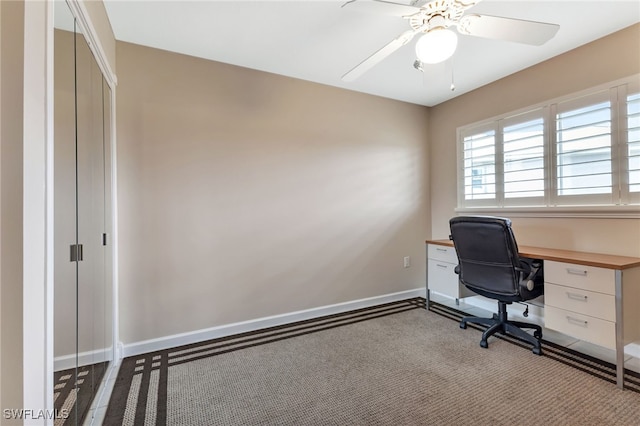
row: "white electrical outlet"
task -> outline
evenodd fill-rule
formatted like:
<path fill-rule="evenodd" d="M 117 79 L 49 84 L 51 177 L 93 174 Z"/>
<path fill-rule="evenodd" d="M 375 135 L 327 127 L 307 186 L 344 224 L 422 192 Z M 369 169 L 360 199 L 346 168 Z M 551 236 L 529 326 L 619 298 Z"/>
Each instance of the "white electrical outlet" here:
<path fill-rule="evenodd" d="M 411 261 L 410 256 L 405 256 L 403 260 L 404 260 L 404 268 L 409 268 L 411 265 Z"/>

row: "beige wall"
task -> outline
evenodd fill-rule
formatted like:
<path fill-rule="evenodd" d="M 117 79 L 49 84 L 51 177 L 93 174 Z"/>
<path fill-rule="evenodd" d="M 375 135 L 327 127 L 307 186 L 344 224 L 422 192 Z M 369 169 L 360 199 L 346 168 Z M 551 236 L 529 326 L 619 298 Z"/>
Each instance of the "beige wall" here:
<path fill-rule="evenodd" d="M 3 140 L 2 133 L 2 92 L 2 55 L 2 32 L 0 29 L 0 321 L 2 317 L 2 259 L 1 255 L 2 251 L 1 249 L 2 233 L 2 192 L 1 188 L 3 179 L 2 180 L 1 167 L 2 156 L 1 141 Z M 2 383 L 2 328 L 0 325 L 0 383 Z M 0 409 L 4 406 L 2 396 L 2 387 L 0 384 Z M 1 29 L 2 17 L 2 8 L 0 4 L 0 27 Z"/>
<path fill-rule="evenodd" d="M 23 221 L 22 196 L 23 102 L 23 39 L 15 35 L 24 33 L 24 3 L 15 1 L 0 1 L 0 8 L 0 91 L 1 95 L 0 116 L 0 300 L 0 389 L 1 393 L 0 408 L 23 408 L 23 387 L 22 374 L 23 338 L 22 333 L 23 319 L 22 275 L 23 269 L 22 243 Z"/>
<path fill-rule="evenodd" d="M 446 238 L 448 234 L 448 220 L 455 215 L 456 200 L 456 131 L 458 127 L 522 108 L 628 76 L 640 72 L 640 23 L 571 51 L 432 108 L 429 112 L 429 135 L 431 159 L 430 177 L 431 191 L 431 221 L 433 238 Z M 514 230 L 520 244 L 635 256 L 640 256 L 640 219 L 534 218 L 513 218 Z"/>
<path fill-rule="evenodd" d="M 117 121 L 119 192 L 119 271 L 120 337 L 125 344 L 225 324 L 423 287 L 424 283 L 424 239 L 429 233 L 429 198 L 427 180 L 427 108 L 251 70 L 118 42 L 117 47 L 118 76 Z M 413 267 L 403 269 L 403 256 L 412 256 Z"/>

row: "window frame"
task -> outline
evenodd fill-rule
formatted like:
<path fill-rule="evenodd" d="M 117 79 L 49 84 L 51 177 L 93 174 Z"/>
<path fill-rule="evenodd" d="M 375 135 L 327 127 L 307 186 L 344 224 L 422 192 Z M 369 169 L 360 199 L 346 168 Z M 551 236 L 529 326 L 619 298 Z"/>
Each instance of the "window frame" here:
<path fill-rule="evenodd" d="M 640 73 L 632 76 L 561 97 L 532 106 L 456 128 L 457 212 L 472 212 L 476 211 L 484 213 L 495 211 L 504 214 L 505 210 L 515 213 L 541 215 L 604 215 L 610 217 L 611 212 L 616 212 L 625 217 L 629 216 L 640 217 L 640 192 L 629 192 L 629 174 L 627 110 L 627 96 L 640 93 Z M 594 105 L 593 99 L 609 101 L 611 113 L 610 122 L 611 142 L 610 149 L 612 194 L 558 195 L 556 115 L 558 111 L 570 111 L 574 106 L 579 107 Z M 504 129 L 513 124 L 524 123 L 537 115 L 543 119 L 544 197 L 511 197 L 505 200 L 504 183 Z M 465 185 L 464 138 L 492 130 L 495 132 L 495 148 L 496 194 L 494 198 L 479 200 L 465 200 Z"/>
<path fill-rule="evenodd" d="M 616 111 L 617 102 L 616 98 L 617 87 L 603 90 L 599 90 L 563 101 L 555 102 L 550 105 L 549 125 L 550 171 L 550 183 L 551 190 L 549 204 L 551 206 L 611 205 L 616 205 L 613 198 L 620 198 L 616 194 L 620 185 L 619 178 L 619 139 L 613 135 L 619 134 L 618 127 L 619 122 Z M 609 118 L 610 122 L 611 193 L 607 194 L 559 195 L 558 180 L 558 164 L 557 115 L 561 113 L 575 110 L 598 104 L 608 101 L 611 113 Z M 553 134 L 554 136 L 552 144 L 551 139 Z"/>
<path fill-rule="evenodd" d="M 548 155 L 548 126 L 547 122 L 544 118 L 548 112 L 546 107 L 532 109 L 525 112 L 500 119 L 498 125 L 499 134 L 496 138 L 500 145 L 498 150 L 501 154 L 501 164 L 502 176 L 500 177 L 501 187 L 497 199 L 501 205 L 505 205 L 507 198 L 505 192 L 504 166 L 505 162 L 504 153 L 504 129 L 515 124 L 525 123 L 534 119 L 543 118 L 543 173 L 546 172 Z M 547 202 L 548 184 L 545 174 L 543 187 L 544 195 L 540 197 L 509 197 L 508 206 L 520 206 L 539 205 Z"/>
<path fill-rule="evenodd" d="M 626 102 L 619 102 L 616 113 L 618 114 L 620 126 L 619 127 L 619 134 L 618 138 L 619 142 L 619 162 L 618 166 L 620 171 L 620 186 L 621 190 L 620 197 L 623 203 L 629 205 L 640 204 L 640 192 L 629 192 L 629 177 L 628 144 L 629 143 L 628 136 L 627 103 L 629 95 L 640 95 L 640 79 L 636 79 L 626 84 L 623 89 L 619 90 L 618 95 Z"/>
<path fill-rule="evenodd" d="M 464 167 L 465 155 L 464 148 L 464 139 L 467 135 L 464 133 L 464 129 L 458 128 L 458 140 L 459 142 L 457 152 L 457 163 L 463 167 L 461 171 L 459 166 L 457 179 L 458 183 L 458 205 L 460 206 L 464 200 L 465 194 L 464 190 L 465 186 L 465 179 L 466 177 Z M 483 206 L 487 207 L 496 205 L 495 204 L 492 199 L 479 199 L 473 204 L 476 206 Z M 476 134 L 493 130 L 491 126 L 487 123 L 486 125 L 480 125 L 474 129 Z M 495 171 L 497 180 L 498 171 L 497 168 Z M 496 194 L 497 192 L 497 182 L 495 182 L 496 188 Z M 494 150 L 494 156 L 498 154 Z"/>

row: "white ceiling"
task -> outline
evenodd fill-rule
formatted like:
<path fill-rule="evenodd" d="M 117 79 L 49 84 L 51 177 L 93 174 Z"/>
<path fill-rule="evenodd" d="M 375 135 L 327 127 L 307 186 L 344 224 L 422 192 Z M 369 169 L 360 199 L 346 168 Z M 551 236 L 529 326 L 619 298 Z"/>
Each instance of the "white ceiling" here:
<path fill-rule="evenodd" d="M 168 1 L 148 0 L 138 1 L 104 0 L 116 39 L 208 59 L 422 105 L 432 106 L 631 25 L 640 21 L 640 0 L 610 1 L 562 1 L 484 0 L 467 12 L 560 24 L 560 28 L 555 37 L 543 46 L 533 46 L 461 35 L 456 53 L 445 63 L 427 66 L 423 74 L 413 68 L 415 40 L 401 48 L 354 82 L 344 83 L 341 76 L 381 47 L 410 27 L 403 18 L 363 12 L 340 6 L 347 0 L 231 1 Z M 456 90 L 449 90 L 453 74 Z M 392 0 L 398 3 L 410 4 L 411 0 Z"/>

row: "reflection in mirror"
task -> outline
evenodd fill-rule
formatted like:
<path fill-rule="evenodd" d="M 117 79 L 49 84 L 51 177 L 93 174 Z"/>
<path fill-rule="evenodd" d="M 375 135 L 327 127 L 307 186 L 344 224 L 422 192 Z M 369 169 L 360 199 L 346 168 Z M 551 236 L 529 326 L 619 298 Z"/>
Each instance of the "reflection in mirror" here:
<path fill-rule="evenodd" d="M 53 4 L 54 8 L 54 28 L 63 30 L 71 32 L 74 32 L 74 24 L 75 26 L 74 18 L 66 3 L 66 1 L 62 0 L 54 0 Z"/>
<path fill-rule="evenodd" d="M 108 356 L 105 345 L 106 325 L 105 295 L 107 284 L 106 280 L 105 255 L 107 247 L 103 245 L 102 237 L 105 230 L 105 193 L 103 99 L 103 77 L 96 61 L 84 37 L 80 34 L 76 34 L 75 52 L 76 70 L 76 220 L 77 243 L 83 245 L 83 259 L 77 263 L 77 324 L 78 362 L 82 370 L 79 374 L 86 373 L 83 383 L 92 393 L 96 391 L 104 374 Z"/>
<path fill-rule="evenodd" d="M 103 234 L 109 234 L 111 223 L 110 196 L 110 130 L 111 95 L 98 66 L 65 1 L 54 1 L 54 243 L 54 405 L 58 418 L 55 424 L 76 425 L 89 423 L 94 415 L 90 408 L 99 389 L 109 362 L 113 359 L 112 332 L 111 251 L 103 242 Z M 74 260 L 70 257 L 71 247 L 82 247 L 82 259 Z"/>
<path fill-rule="evenodd" d="M 111 89 L 104 77 L 102 80 L 102 95 L 103 102 L 102 106 L 103 116 L 103 154 L 102 158 L 104 163 L 103 169 L 104 195 L 104 219 L 103 223 L 104 229 L 104 241 L 107 245 L 103 247 L 104 265 L 105 270 L 104 279 L 103 296 L 101 302 L 104 306 L 104 320 L 102 325 L 104 328 L 103 336 L 104 342 L 105 359 L 109 361 L 113 361 L 114 353 L 113 316 L 114 310 L 112 285 L 113 281 L 113 272 L 112 249 L 111 242 L 113 233 L 112 230 L 112 185 L 111 145 L 112 135 L 111 128 L 112 96 Z"/>
<path fill-rule="evenodd" d="M 54 407 L 59 417 L 67 417 L 65 424 L 78 425 L 76 384 L 77 366 L 76 267 L 65 254 L 75 241 L 75 75 L 74 20 L 65 2 L 57 0 L 54 5 L 54 246 Z"/>

